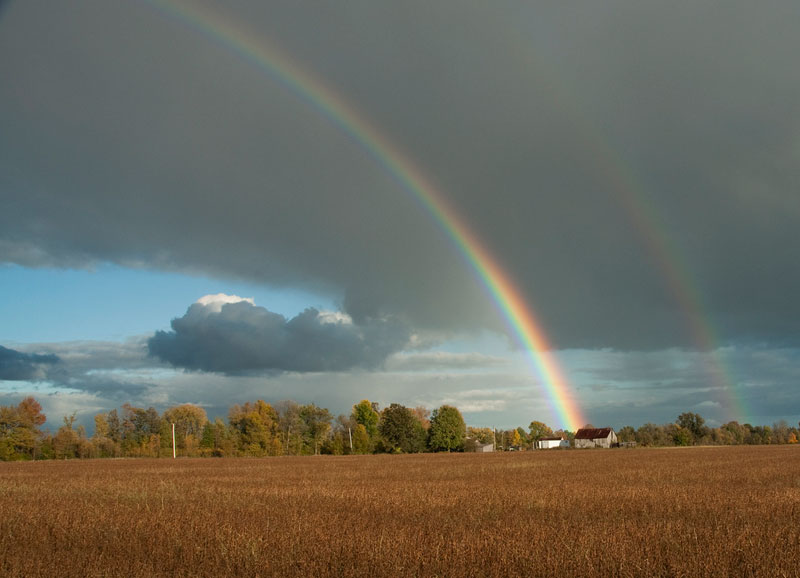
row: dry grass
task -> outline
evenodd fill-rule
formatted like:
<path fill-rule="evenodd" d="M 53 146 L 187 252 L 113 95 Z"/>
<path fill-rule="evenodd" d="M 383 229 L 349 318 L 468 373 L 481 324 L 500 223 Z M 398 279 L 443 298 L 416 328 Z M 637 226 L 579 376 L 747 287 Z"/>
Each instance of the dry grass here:
<path fill-rule="evenodd" d="M 601 450 L 536 452 L 517 454 L 322 457 L 299 458 L 78 461 L 0 464 L 0 576 L 384 576 L 797 576 L 800 572 L 800 447 L 706 447 L 680 450 Z"/>

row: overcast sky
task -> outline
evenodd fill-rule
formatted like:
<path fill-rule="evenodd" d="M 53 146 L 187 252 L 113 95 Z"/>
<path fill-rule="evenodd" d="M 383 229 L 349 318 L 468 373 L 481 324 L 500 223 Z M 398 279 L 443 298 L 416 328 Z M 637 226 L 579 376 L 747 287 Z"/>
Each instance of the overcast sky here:
<path fill-rule="evenodd" d="M 0 3 L 0 362 L 0 403 L 15 403 L 29 392 L 41 400 L 52 426 L 73 410 L 85 421 L 124 402 L 161 408 L 184 402 L 202 403 L 213 416 L 242 401 L 296 399 L 344 412 L 361 399 L 434 407 L 448 402 L 461 408 L 471 425 L 526 426 L 535 418 L 559 427 L 540 376 L 531 370 L 493 300 L 438 222 L 366 147 L 262 62 L 244 57 L 241 41 L 284 59 L 343 102 L 432 182 L 515 284 L 535 312 L 587 420 L 597 426 L 671 422 L 682 411 L 696 411 L 716 425 L 732 419 L 761 424 L 800 420 L 800 268 L 797 263 L 800 222 L 800 12 L 794 2 L 572 2 L 281 2 L 75 1 L 68 3 L 11 0 Z"/>

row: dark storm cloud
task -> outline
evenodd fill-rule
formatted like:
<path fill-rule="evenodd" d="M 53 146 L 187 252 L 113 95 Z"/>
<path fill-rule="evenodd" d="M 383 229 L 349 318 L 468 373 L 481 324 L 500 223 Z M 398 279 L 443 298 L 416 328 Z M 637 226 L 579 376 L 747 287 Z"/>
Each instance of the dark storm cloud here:
<path fill-rule="evenodd" d="M 225 18 L 280 47 L 303 68 L 322 78 L 426 173 L 520 286 L 556 346 L 635 350 L 696 346 L 690 317 L 703 316 L 723 342 L 796 344 L 800 339 L 800 269 L 795 264 L 800 215 L 800 66 L 800 14 L 791 3 L 686 3 L 476 4 L 436 2 L 305 4 L 238 1 L 217 8 Z M 68 5 L 14 1 L 3 9 L 0 26 L 0 148 L 0 260 L 30 266 L 86 266 L 99 261 L 241 278 L 287 287 L 308 287 L 338 296 L 357 323 L 387 315 L 401 316 L 414 327 L 446 331 L 502 326 L 485 293 L 439 227 L 364 150 L 268 74 L 147 4 L 86 0 Z M 180 361 L 188 356 L 175 332 L 155 339 Z M 312 316 L 297 320 L 296 334 L 321 330 Z M 229 369 L 236 364 L 188 359 L 187 366 Z M 260 368 L 260 356 L 243 348 L 238 354 Z M 687 295 L 697 294 L 701 307 L 686 311 Z M 364 357 L 345 347 L 343 359 Z M 315 363 L 292 358 L 298 367 Z"/>
<path fill-rule="evenodd" d="M 61 361 L 56 355 L 48 354 L 38 354 L 26 353 L 0 346 L 0 380 L 14 381 L 33 380 L 39 380 L 44 378 L 49 367 Z"/>
<path fill-rule="evenodd" d="M 410 335 L 403 325 L 386 321 L 370 321 L 363 325 L 330 318 L 312 307 L 291 319 L 246 302 L 224 304 L 217 309 L 198 303 L 191 305 L 184 316 L 171 321 L 172 332 L 159 331 L 147 342 L 150 354 L 181 368 L 229 374 L 243 374 L 251 372 L 287 371 L 300 372 L 340 371 L 358 368 L 373 368 L 381 365 L 388 355 L 401 349 L 408 344 Z"/>
<path fill-rule="evenodd" d="M 42 385 L 106 396 L 110 399 L 130 400 L 130 396 L 139 396 L 156 387 L 152 373 L 159 370 L 159 363 L 147 357 L 146 342 L 142 339 L 133 338 L 123 342 L 79 341 L 60 343 L 27 344 L 24 348 L 28 351 L 17 351 L 0 346 L 0 380 L 22 380 L 43 382 Z"/>

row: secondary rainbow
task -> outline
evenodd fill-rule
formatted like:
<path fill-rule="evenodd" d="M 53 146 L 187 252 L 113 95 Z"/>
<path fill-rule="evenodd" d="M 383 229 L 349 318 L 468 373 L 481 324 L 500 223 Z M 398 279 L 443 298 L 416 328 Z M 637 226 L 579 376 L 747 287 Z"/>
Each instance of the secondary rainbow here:
<path fill-rule="evenodd" d="M 588 107 L 579 102 L 580 91 L 567 90 L 556 70 L 549 68 L 536 52 L 530 49 L 530 35 L 520 30 L 520 21 L 514 21 L 507 29 L 504 38 L 516 53 L 527 58 L 529 69 L 535 71 L 543 80 L 541 85 L 549 94 L 551 102 L 565 112 L 564 117 L 571 122 L 572 134 L 577 135 L 583 143 L 598 175 L 616 198 L 617 203 L 634 227 L 686 323 L 689 334 L 700 356 L 699 360 L 708 378 L 710 394 L 716 395 L 721 410 L 730 418 L 750 421 L 750 413 L 741 388 L 727 366 L 706 304 L 686 257 L 671 236 L 642 179 L 625 159 L 619 147 L 600 128 L 598 123 L 583 113 Z"/>
<path fill-rule="evenodd" d="M 174 0 L 145 0 L 149 4 L 214 41 L 275 79 L 298 98 L 307 103 L 356 143 L 421 204 L 442 229 L 487 289 L 505 320 L 525 350 L 533 369 L 541 376 L 554 417 L 560 425 L 573 431 L 584 424 L 585 420 L 563 372 L 551 352 L 551 347 L 540 323 L 512 280 L 468 226 L 447 203 L 446 198 L 422 172 L 383 135 L 326 84 L 302 68 L 262 37 L 257 37 L 239 24 L 228 21 L 206 8 L 191 7 Z"/>

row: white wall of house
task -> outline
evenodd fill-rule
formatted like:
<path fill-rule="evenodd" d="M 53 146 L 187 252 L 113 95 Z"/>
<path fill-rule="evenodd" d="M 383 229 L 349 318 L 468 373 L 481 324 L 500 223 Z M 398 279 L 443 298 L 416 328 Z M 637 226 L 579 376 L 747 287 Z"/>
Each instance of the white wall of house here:
<path fill-rule="evenodd" d="M 538 445 L 539 449 L 551 449 L 561 447 L 561 442 L 565 440 L 543 440 L 538 440 Z M 568 446 L 568 441 L 567 444 Z"/>

